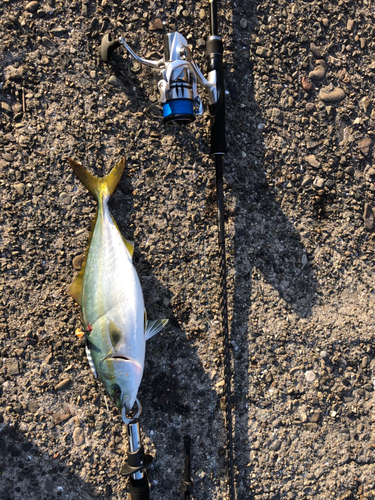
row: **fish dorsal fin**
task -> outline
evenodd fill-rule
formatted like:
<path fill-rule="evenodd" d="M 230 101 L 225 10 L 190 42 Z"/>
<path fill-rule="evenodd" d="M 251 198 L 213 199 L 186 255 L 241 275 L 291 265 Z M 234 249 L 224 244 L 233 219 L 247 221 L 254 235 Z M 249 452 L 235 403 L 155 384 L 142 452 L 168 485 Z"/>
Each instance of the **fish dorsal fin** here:
<path fill-rule="evenodd" d="M 168 322 L 168 319 L 160 319 L 152 321 L 147 320 L 146 325 L 145 336 L 146 340 L 148 340 L 152 337 L 158 333 L 165 327 Z"/>

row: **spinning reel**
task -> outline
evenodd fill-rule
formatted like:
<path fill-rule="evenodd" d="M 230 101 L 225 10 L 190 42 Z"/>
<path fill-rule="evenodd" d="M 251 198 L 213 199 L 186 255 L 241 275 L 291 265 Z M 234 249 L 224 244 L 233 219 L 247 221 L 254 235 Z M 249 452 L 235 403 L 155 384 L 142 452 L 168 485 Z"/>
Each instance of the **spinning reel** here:
<path fill-rule="evenodd" d="M 185 125 L 194 121 L 196 116 L 203 114 L 203 105 L 197 89 L 197 83 L 209 91 L 209 102 L 212 107 L 219 101 L 216 73 L 215 69 L 209 71 L 207 80 L 203 75 L 193 58 L 186 39 L 178 31 L 164 35 L 164 54 L 162 59 L 155 61 L 144 59 L 137 55 L 129 46 L 123 37 L 113 40 L 108 33 L 103 37 L 101 47 L 101 57 L 104 62 L 109 62 L 113 51 L 121 45 L 129 52 L 132 57 L 140 63 L 153 68 L 159 92 L 159 101 L 163 107 L 163 123 Z M 221 49 L 221 39 L 217 36 L 211 36 L 207 43 L 207 50 Z"/>

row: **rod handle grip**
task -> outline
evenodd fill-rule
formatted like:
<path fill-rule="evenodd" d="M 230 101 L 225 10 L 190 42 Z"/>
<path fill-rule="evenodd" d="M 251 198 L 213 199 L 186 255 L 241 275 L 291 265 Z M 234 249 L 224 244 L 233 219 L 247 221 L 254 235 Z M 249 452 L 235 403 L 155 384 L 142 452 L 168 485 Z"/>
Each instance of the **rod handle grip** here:
<path fill-rule="evenodd" d="M 149 491 L 149 485 L 147 475 L 144 470 L 144 475 L 142 479 L 136 480 L 132 477 L 130 477 L 130 483 L 129 487 L 131 498 L 131 500 L 149 500 L 150 496 Z"/>

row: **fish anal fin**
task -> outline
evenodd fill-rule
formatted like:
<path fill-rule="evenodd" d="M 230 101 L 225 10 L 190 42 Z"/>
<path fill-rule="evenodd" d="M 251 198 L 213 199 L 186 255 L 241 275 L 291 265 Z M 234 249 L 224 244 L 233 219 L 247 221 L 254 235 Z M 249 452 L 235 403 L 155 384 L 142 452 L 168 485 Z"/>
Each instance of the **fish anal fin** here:
<path fill-rule="evenodd" d="M 168 322 L 168 319 L 159 319 L 157 320 L 151 321 L 147 320 L 147 324 L 145 332 L 145 337 L 146 341 L 158 333 L 165 327 Z"/>

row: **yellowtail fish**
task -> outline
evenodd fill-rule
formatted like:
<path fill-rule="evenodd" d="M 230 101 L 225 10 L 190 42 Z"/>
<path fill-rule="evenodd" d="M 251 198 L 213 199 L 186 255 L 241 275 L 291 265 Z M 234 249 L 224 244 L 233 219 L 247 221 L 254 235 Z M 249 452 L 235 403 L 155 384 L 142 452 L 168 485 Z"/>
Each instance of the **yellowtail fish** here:
<path fill-rule="evenodd" d="M 146 341 L 158 332 L 168 323 L 167 319 L 148 321 L 140 282 L 132 261 L 133 243 L 123 238 L 108 208 L 108 202 L 122 175 L 125 165 L 125 159 L 121 160 L 107 176 L 100 178 L 93 175 L 77 162 L 69 158 L 69 162 L 76 175 L 97 200 L 98 208 L 93 224 L 86 254 L 81 270 L 69 288 L 70 295 L 81 305 L 83 318 L 87 357 L 94 374 L 104 385 L 108 393 L 118 408 L 130 410 L 135 403 L 139 386 L 143 375 Z"/>

